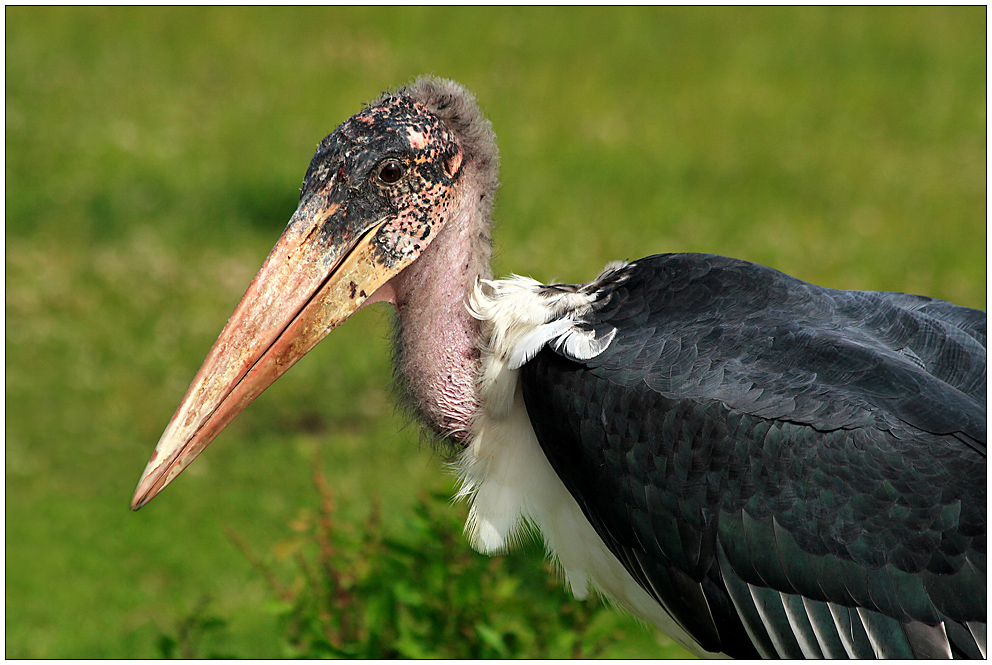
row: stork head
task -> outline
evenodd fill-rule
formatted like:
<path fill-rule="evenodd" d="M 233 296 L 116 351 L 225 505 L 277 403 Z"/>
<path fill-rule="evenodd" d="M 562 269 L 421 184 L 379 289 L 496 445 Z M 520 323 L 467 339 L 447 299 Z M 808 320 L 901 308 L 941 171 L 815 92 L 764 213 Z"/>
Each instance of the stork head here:
<path fill-rule="evenodd" d="M 495 144 L 489 123 L 481 115 L 470 93 L 455 83 L 425 77 L 407 88 L 384 95 L 340 126 L 320 143 L 305 175 L 298 208 L 208 354 L 150 458 L 132 499 L 132 510 L 142 507 L 168 485 L 246 406 L 330 332 L 367 303 L 396 300 L 390 281 L 423 254 L 447 224 L 464 217 L 466 207 L 479 206 L 469 180 L 477 187 L 480 173 L 495 179 Z"/>

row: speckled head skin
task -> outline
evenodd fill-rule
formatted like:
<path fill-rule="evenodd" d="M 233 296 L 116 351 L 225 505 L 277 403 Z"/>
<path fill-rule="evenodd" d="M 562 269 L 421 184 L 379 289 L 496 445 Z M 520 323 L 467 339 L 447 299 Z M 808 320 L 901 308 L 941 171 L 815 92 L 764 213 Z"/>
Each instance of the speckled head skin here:
<path fill-rule="evenodd" d="M 304 178 L 300 206 L 316 205 L 319 209 L 338 204 L 337 214 L 327 220 L 320 230 L 321 235 L 336 243 L 349 242 L 383 219 L 389 220 L 379 230 L 375 239 L 378 259 L 388 266 L 419 255 L 445 220 L 451 204 L 451 189 L 460 174 L 463 153 L 453 135 L 424 106 L 405 95 L 396 94 L 352 117 L 320 143 Z"/>
<path fill-rule="evenodd" d="M 481 116 L 470 93 L 453 82 L 424 77 L 411 86 L 385 94 L 345 122 L 320 142 L 307 170 L 301 191 L 300 210 L 312 212 L 338 206 L 334 215 L 326 219 L 319 229 L 321 237 L 336 244 L 349 243 L 380 221 L 386 220 L 375 239 L 379 260 L 388 265 L 418 257 L 451 215 L 459 183 L 466 178 L 466 173 L 492 171 L 491 184 L 495 188 L 496 144 L 489 123 Z M 305 226 L 314 214 L 295 215 L 286 232 L 313 232 Z"/>
<path fill-rule="evenodd" d="M 442 359 L 425 369 L 412 354 L 398 361 L 443 382 L 437 394 L 416 392 L 417 410 L 432 428 L 444 434 L 466 431 L 474 407 L 475 337 L 477 330 L 464 310 L 464 294 L 488 265 L 489 245 L 488 227 L 498 163 L 494 135 L 469 92 L 455 83 L 427 77 L 395 92 L 385 94 L 337 128 L 320 143 L 305 175 L 299 206 L 205 360 L 150 459 L 131 503 L 139 509 L 178 475 L 239 412 L 325 336 L 368 302 L 384 301 L 427 321 L 408 328 L 425 330 L 422 337 Z M 448 236 L 441 249 L 431 244 L 440 236 Z"/>

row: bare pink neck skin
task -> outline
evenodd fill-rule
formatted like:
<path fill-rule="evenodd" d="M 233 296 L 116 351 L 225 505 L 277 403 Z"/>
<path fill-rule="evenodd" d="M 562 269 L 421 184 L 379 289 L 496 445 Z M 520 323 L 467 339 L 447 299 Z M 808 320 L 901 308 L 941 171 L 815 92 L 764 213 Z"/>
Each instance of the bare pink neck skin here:
<path fill-rule="evenodd" d="M 396 369 L 404 396 L 424 423 L 436 433 L 465 443 L 478 405 L 476 390 L 479 356 L 478 346 L 479 326 L 467 311 L 467 298 L 479 277 L 488 278 L 490 249 L 488 216 L 463 208 L 460 214 L 454 215 L 420 257 L 376 292 L 368 302 L 391 302 L 397 309 Z"/>

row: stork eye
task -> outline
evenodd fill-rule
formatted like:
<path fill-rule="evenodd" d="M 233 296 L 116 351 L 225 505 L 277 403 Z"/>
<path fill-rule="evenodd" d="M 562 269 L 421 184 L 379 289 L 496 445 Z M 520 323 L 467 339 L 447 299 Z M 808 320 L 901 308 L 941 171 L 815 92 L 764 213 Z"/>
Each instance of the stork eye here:
<path fill-rule="evenodd" d="M 379 181 L 385 184 L 394 184 L 400 180 L 404 174 L 404 168 L 397 160 L 388 160 L 379 167 L 377 175 Z"/>

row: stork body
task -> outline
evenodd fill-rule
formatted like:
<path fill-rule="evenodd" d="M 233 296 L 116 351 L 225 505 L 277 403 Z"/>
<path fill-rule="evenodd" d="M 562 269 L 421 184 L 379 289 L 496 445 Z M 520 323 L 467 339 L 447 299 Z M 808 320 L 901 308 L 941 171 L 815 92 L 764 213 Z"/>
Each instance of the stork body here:
<path fill-rule="evenodd" d="M 985 652 L 986 314 L 936 300 L 904 294 L 838 291 L 817 287 L 755 264 L 709 255 L 673 254 L 610 265 L 588 285 L 546 285 L 521 278 L 489 280 L 489 226 L 498 162 L 493 133 L 468 92 L 451 82 L 423 79 L 406 89 L 382 97 L 322 141 L 308 170 L 299 208 L 205 361 L 145 469 L 132 505 L 138 509 L 173 479 L 238 412 L 337 325 L 369 302 L 390 302 L 398 310 L 396 373 L 407 402 L 431 431 L 454 446 L 463 495 L 471 504 L 467 532 L 474 547 L 487 554 L 507 550 L 525 524 L 536 525 L 576 596 L 597 589 L 700 655 L 812 657 L 983 657 Z"/>

